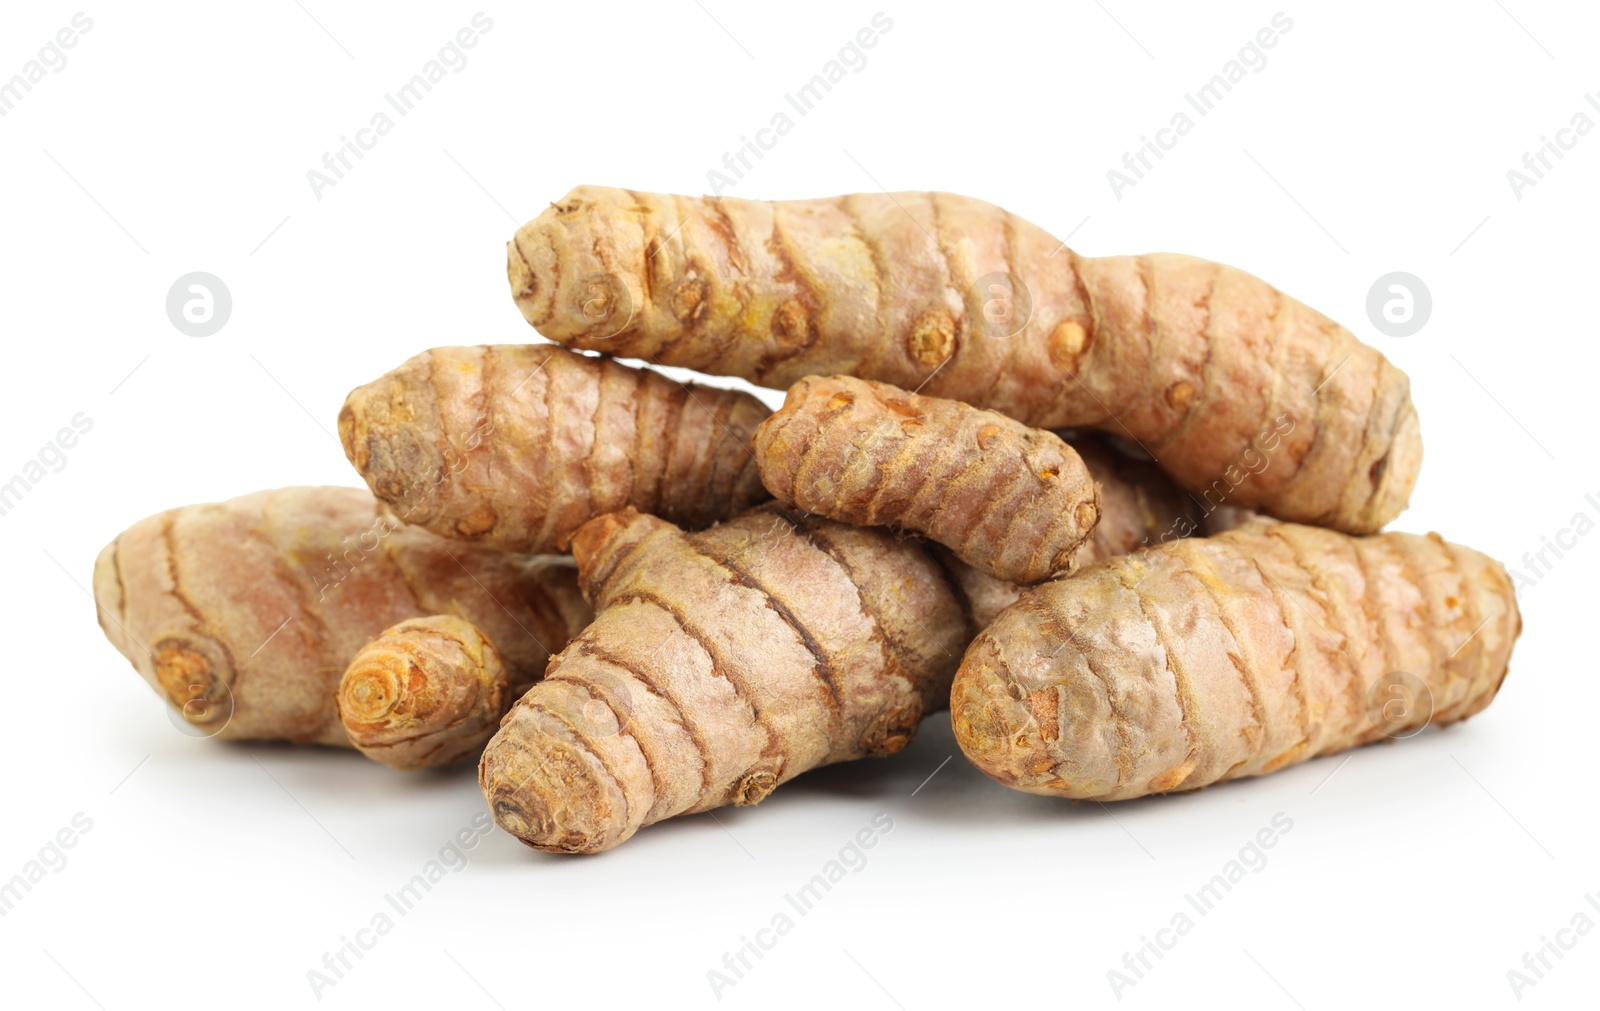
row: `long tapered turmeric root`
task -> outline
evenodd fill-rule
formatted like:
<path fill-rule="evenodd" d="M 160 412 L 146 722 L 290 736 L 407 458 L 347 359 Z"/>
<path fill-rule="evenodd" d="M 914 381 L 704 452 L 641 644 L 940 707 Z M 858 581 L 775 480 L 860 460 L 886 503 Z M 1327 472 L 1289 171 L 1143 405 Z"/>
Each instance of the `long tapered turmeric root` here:
<path fill-rule="evenodd" d="M 948 547 L 963 561 L 996 578 L 1027 585 L 1072 571 L 1100 516 L 1099 491 L 1080 457 L 1054 433 L 1031 428 L 1000 414 L 866 380 L 840 376 L 803 378 L 790 389 L 784 406 L 756 429 L 756 454 L 764 483 L 779 501 L 853 525 L 890 525 L 918 532 Z"/>
<path fill-rule="evenodd" d="M 552 661 L 545 678 L 516 703 L 480 759 L 480 782 L 497 823 L 533 847 L 558 852 L 595 852 L 615 846 L 644 826 L 675 815 L 758 801 L 799 773 L 828 763 L 896 752 L 910 741 L 925 713 L 943 707 L 959 653 L 975 630 L 961 592 L 921 540 L 785 512 L 768 504 L 696 535 L 630 510 L 587 523 L 572 540 L 582 582 L 598 613 L 594 622 Z"/>
<path fill-rule="evenodd" d="M 348 458 L 373 490 L 401 519 L 441 534 L 504 550 L 533 553 L 564 551 L 572 530 L 593 517 L 631 505 L 694 528 L 708 525 L 766 499 L 748 443 L 755 427 L 769 411 L 747 393 L 673 382 L 658 374 L 549 345 L 436 347 L 350 394 L 339 416 L 339 432 Z"/>
<path fill-rule="evenodd" d="M 1242 271 L 1178 254 L 1081 258 L 1041 229 L 989 203 L 942 193 L 861 194 L 828 199 L 777 202 L 675 197 L 584 185 L 519 230 L 507 249 L 511 290 L 525 317 L 546 336 L 564 344 L 787 387 L 804 375 L 850 374 L 992 409 L 1039 428 L 1092 427 L 1138 439 L 1185 489 L 1212 499 L 1351 532 L 1375 531 L 1405 508 L 1420 465 L 1421 439 L 1406 376 L 1343 327 Z"/>
<path fill-rule="evenodd" d="M 336 693 L 341 721 L 353 745 L 368 757 L 401 770 L 446 765 L 479 752 L 493 734 L 513 699 L 509 676 L 497 649 L 474 625 L 456 616 L 442 615 L 401 621 L 361 649 L 344 673 Z"/>
<path fill-rule="evenodd" d="M 1103 800 L 1124 799 L 1266 773 L 1306 759 L 1464 719 L 1488 706 L 1504 678 L 1520 621 L 1510 581 L 1498 562 L 1432 535 L 1388 534 L 1358 538 L 1306 526 L 1258 520 L 1216 537 L 1179 541 L 1086 568 L 1076 576 L 1030 589 L 971 644 L 954 684 L 951 703 L 956 739 L 972 762 L 997 781 L 1032 793 Z"/>
<path fill-rule="evenodd" d="M 571 560 L 508 555 L 450 541 L 395 521 L 365 489 L 324 487 L 283 489 L 163 512 L 132 525 L 103 550 L 95 563 L 94 592 L 102 630 L 116 647 L 197 733 L 224 739 L 271 739 L 350 746 L 334 697 L 342 674 L 360 649 L 381 632 L 408 618 L 455 613 L 475 623 L 497 645 L 516 691 L 537 679 L 547 658 L 586 624 L 591 612 L 580 594 Z"/>

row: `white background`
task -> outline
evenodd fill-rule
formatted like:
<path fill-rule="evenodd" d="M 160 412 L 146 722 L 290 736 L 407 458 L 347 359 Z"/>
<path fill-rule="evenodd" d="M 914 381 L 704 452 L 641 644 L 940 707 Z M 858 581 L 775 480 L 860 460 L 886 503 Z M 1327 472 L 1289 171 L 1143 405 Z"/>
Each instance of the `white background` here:
<path fill-rule="evenodd" d="M 86 586 L 98 548 L 136 519 L 168 507 L 288 484 L 359 484 L 330 432 L 345 393 L 431 345 L 533 340 L 506 292 L 503 244 L 516 226 L 581 182 L 688 194 L 881 8 L 893 29 L 729 194 L 777 199 L 887 189 L 942 189 L 986 197 L 1048 228 L 1086 255 L 1181 250 L 1247 268 L 1348 325 L 1410 373 L 1428 450 L 1420 485 L 1397 529 L 1441 532 L 1516 566 L 1584 512 L 1600 520 L 1593 437 L 1598 130 L 1517 199 L 1505 173 L 1581 110 L 1599 85 L 1600 22 L 1593 8 L 1518 0 L 1429 5 L 1130 4 L 784 5 L 762 10 L 725 0 L 485 6 L 494 28 L 342 181 L 316 198 L 305 176 L 481 8 L 267 0 L 257 4 L 106 5 L 68 57 L 0 120 L 0 317 L 7 360 L 0 406 L 0 480 L 19 470 L 78 411 L 94 428 L 0 523 L 6 644 L 0 880 L 17 872 L 80 811 L 94 826 L 0 922 L 0 991 L 7 1006 L 505 1007 L 714 1006 L 710 971 L 880 811 L 894 822 L 876 849 L 719 1001 L 725 1007 L 1508 1007 L 1518 1003 L 1506 972 L 1579 913 L 1600 883 L 1594 848 L 1595 580 L 1600 577 L 1600 535 L 1583 538 L 1520 596 L 1527 627 L 1501 698 L 1471 724 L 1193 794 L 1100 808 L 1007 792 L 966 765 L 940 715 L 901 756 L 808 774 L 757 807 L 670 821 L 595 859 L 538 855 L 497 830 L 318 1001 L 307 976 L 484 807 L 471 769 L 407 776 L 335 750 L 216 743 L 185 736 L 97 628 Z M 1105 175 L 1282 9 L 1294 27 L 1145 179 L 1116 198 Z M 1119 1001 L 1106 977 L 1280 811 L 1294 822 L 1263 867 L 1239 885 Z M 194 269 L 219 275 L 235 300 L 228 325 L 204 340 L 180 335 L 163 311 L 171 282 Z M 1423 278 L 1435 308 L 1416 336 L 1385 338 L 1366 318 L 1367 288 L 1393 269 Z M 17 72 L 80 8 L 42 1 L 0 14 L 0 79 Z M 1588 935 L 1521 998 L 1526 1007 L 1573 1007 L 1600 987 L 1600 936 Z"/>

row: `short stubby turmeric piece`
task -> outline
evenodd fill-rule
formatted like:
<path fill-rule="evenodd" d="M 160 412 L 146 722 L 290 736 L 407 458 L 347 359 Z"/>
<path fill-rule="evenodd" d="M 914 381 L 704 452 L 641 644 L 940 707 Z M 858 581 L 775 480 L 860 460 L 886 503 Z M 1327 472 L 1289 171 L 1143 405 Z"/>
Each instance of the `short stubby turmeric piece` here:
<path fill-rule="evenodd" d="M 1033 793 L 1079 799 L 1120 800 L 1268 773 L 1296 762 L 1466 719 L 1490 704 L 1506 674 L 1521 623 L 1510 579 L 1500 563 L 1437 536 L 1392 533 L 1360 538 L 1297 524 L 1257 520 L 1215 537 L 1181 540 L 1090 566 L 1072 577 L 1029 589 L 972 642 L 954 682 L 951 704 L 956 739 L 976 767 L 1005 785 Z"/>
<path fill-rule="evenodd" d="M 442 535 L 502 550 L 530 553 L 564 552 L 572 531 L 591 518 L 631 505 L 698 529 L 766 499 L 749 445 L 753 430 L 770 412 L 755 398 L 744 392 L 674 382 L 655 372 L 549 345 L 436 347 L 350 394 L 337 420 L 346 455 L 375 494 L 403 520 Z"/>
<path fill-rule="evenodd" d="M 529 322 L 548 338 L 570 346 L 734 376 L 783 390 L 805 375 L 853 375 L 998 411 L 1038 428 L 1088 427 L 1135 438 L 1184 489 L 1283 518 L 1358 533 L 1376 531 L 1405 508 L 1420 466 L 1422 441 L 1406 375 L 1343 327 L 1243 271 L 1179 254 L 1082 258 L 1043 230 L 990 203 L 944 193 L 878 193 L 778 202 L 659 195 L 582 185 L 518 230 L 507 251 L 512 296 Z"/>
<path fill-rule="evenodd" d="M 887 525 L 918 532 L 947 547 L 961 560 L 995 578 L 1028 585 L 1072 571 L 1100 516 L 1100 494 L 1079 455 L 1052 432 L 1030 428 L 1001 414 L 867 380 L 839 376 L 802 378 L 790 389 L 784 406 L 756 429 L 755 447 L 762 480 L 778 501 L 859 527 Z"/>
<path fill-rule="evenodd" d="M 451 614 L 405 620 L 387 630 L 357 653 L 338 685 L 337 699 L 341 721 L 353 745 L 368 757 L 400 770 L 447 765 L 480 751 L 496 730 L 512 699 L 509 677 L 498 651 L 473 624 Z"/>
<path fill-rule="evenodd" d="M 363 488 L 303 487 L 260 492 L 224 502 L 171 509 L 133 524 L 100 553 L 92 580 L 100 624 L 108 639 L 173 707 L 180 730 L 221 739 L 270 739 L 350 747 L 334 698 L 341 676 L 357 653 L 385 630 L 409 618 L 451 613 L 470 620 L 496 644 L 516 692 L 538 678 L 548 657 L 587 624 L 591 612 L 578 589 L 575 566 L 569 558 L 518 556 L 454 542 L 399 523 Z"/>
<path fill-rule="evenodd" d="M 768 504 L 701 533 L 689 534 L 664 521 L 628 510 L 590 522 L 572 540 L 584 590 L 598 611 L 594 622 L 551 662 L 545 678 L 516 702 L 480 761 L 480 784 L 498 825 L 537 850 L 589 854 L 611 848 L 647 825 L 677 815 L 757 802 L 793 776 L 824 764 L 897 752 L 910 742 L 923 716 L 945 706 L 956 662 L 975 629 L 958 583 L 920 539 L 789 512 Z"/>

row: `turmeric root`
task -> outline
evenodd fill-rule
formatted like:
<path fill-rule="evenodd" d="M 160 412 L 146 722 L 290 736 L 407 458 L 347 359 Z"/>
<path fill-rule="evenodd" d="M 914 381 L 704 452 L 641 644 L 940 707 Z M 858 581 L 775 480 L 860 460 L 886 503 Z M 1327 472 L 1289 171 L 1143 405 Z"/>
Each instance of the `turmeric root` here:
<path fill-rule="evenodd" d="M 1080 568 L 1105 559 L 1201 532 L 1215 533 L 1243 521 L 1244 514 L 1223 516 L 1224 509 L 1205 516 L 1197 504 L 1156 467 L 1110 447 L 1103 438 L 1090 433 L 1058 433 L 1078 455 L 1101 490 L 1101 518 L 1090 539 L 1078 549 L 1076 564 Z M 1024 588 L 1014 583 L 996 578 L 958 560 L 944 545 L 933 545 L 967 600 L 974 627 L 985 629 L 1002 610 L 1016 602 Z"/>
<path fill-rule="evenodd" d="M 550 663 L 545 679 L 518 700 L 480 759 L 480 783 L 497 823 L 529 845 L 544 851 L 591 853 L 611 848 L 654 821 L 729 804 L 753 805 L 790 778 L 823 764 L 897 752 L 911 740 L 924 714 L 944 706 L 957 659 L 975 630 L 961 592 L 921 540 L 795 514 L 767 504 L 696 535 L 629 509 L 581 526 L 572 540 L 582 586 L 597 611 L 595 621 Z"/>
<path fill-rule="evenodd" d="M 479 751 L 493 734 L 513 698 L 508 674 L 497 649 L 475 626 L 457 616 L 443 615 L 401 621 L 360 650 L 340 680 L 337 696 L 340 718 L 353 745 L 368 757 L 395 768 L 408 769 L 446 765 Z"/>
<path fill-rule="evenodd" d="M 1258 520 L 1212 538 L 1181 540 L 1088 567 L 1073 577 L 1030 589 L 972 642 L 955 680 L 951 703 L 956 739 L 975 765 L 1001 783 L 1032 793 L 1099 800 L 1125 799 L 1265 773 L 1387 736 L 1404 737 L 1426 725 L 1462 721 L 1488 706 L 1502 682 L 1521 623 L 1510 580 L 1498 562 L 1437 537 L 1394 533 L 1361 538 L 1294 524 Z"/>
<path fill-rule="evenodd" d="M 963 561 L 993 577 L 1021 584 L 1035 583 L 1075 570 L 1079 549 L 1088 541 L 1100 514 L 1099 491 L 1080 457 L 1056 435 L 962 403 L 910 393 L 882 383 L 838 376 L 801 378 L 789 391 L 784 406 L 756 429 L 756 453 L 763 482 L 778 501 L 857 526 L 892 525 L 918 532 L 948 547 Z"/>
<path fill-rule="evenodd" d="M 974 630 L 981 630 L 992 622 L 994 618 L 1017 600 L 1025 588 L 1014 583 L 993 577 L 960 561 L 944 545 L 930 544 L 930 548 L 943 565 L 964 599 L 971 626 Z"/>
<path fill-rule="evenodd" d="M 752 430 L 769 412 L 757 399 L 741 392 L 676 383 L 654 372 L 545 345 L 435 348 L 351 393 L 339 415 L 339 432 L 347 456 L 372 490 L 403 520 L 444 535 L 507 551 L 538 553 L 564 551 L 573 530 L 590 518 L 631 505 L 692 527 L 706 526 L 765 499 L 749 446 Z"/>
<path fill-rule="evenodd" d="M 805 375 L 850 374 L 992 409 L 1039 428 L 1092 427 L 1139 440 L 1184 489 L 1288 519 L 1359 533 L 1377 530 L 1405 507 L 1421 461 L 1420 434 L 1406 376 L 1341 326 L 1242 271 L 1178 254 L 1081 258 L 1041 229 L 989 203 L 942 193 L 869 194 L 789 202 L 672 197 L 585 185 L 518 230 L 507 251 L 513 297 L 531 324 L 559 343 L 724 374 L 783 389 Z"/>
<path fill-rule="evenodd" d="M 95 563 L 94 589 L 100 623 L 109 640 L 197 732 L 223 739 L 274 739 L 350 747 L 334 698 L 341 675 L 360 649 L 378 634 L 407 618 L 456 613 L 472 621 L 497 645 L 516 691 L 537 678 L 548 656 L 585 625 L 591 612 L 579 593 L 571 560 L 507 555 L 446 540 L 424 530 L 400 525 L 363 489 L 325 487 L 263 491 L 224 502 L 169 510 L 138 522 L 105 547 Z"/>
<path fill-rule="evenodd" d="M 1174 484 L 1171 478 L 1153 465 L 1114 449 L 1105 438 L 1091 433 L 1057 433 L 1080 458 L 1100 490 L 1100 517 L 1089 540 L 1078 550 L 1076 569 L 1105 559 L 1199 533 L 1217 533 L 1221 509 L 1207 514 L 1196 500 Z"/>

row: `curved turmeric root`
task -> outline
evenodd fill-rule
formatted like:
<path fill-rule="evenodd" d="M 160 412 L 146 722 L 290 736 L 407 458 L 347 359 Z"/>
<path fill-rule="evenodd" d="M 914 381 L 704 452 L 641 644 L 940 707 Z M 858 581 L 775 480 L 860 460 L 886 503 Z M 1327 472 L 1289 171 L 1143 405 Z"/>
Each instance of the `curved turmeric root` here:
<path fill-rule="evenodd" d="M 1078 455 L 1056 435 L 962 403 L 910 393 L 882 383 L 838 376 L 802 378 L 790 389 L 784 406 L 758 427 L 754 442 L 764 485 L 781 502 L 843 522 L 861 526 L 891 525 L 918 532 L 950 548 L 959 559 L 993 577 L 1021 584 L 1035 583 L 1075 570 L 1079 549 L 1087 542 L 1101 514 L 1098 488 Z"/>
<path fill-rule="evenodd" d="M 598 611 L 594 622 L 550 663 L 545 679 L 520 698 L 482 755 L 479 780 L 497 823 L 533 848 L 588 853 L 606 850 L 661 819 L 731 804 L 752 805 L 801 772 L 833 762 L 896 752 L 909 743 L 925 713 L 944 707 L 959 653 L 975 631 L 960 591 L 921 541 L 785 512 L 769 504 L 695 535 L 631 510 L 593 520 L 572 540 L 584 589 Z"/>
<path fill-rule="evenodd" d="M 1223 509 L 1207 514 L 1167 476 L 1152 465 L 1112 448 L 1104 438 L 1090 433 L 1057 433 L 1078 454 L 1101 492 L 1101 518 L 1091 537 L 1078 550 L 1075 563 L 1078 567 L 1202 532 L 1215 533 L 1243 521 L 1244 514 L 1223 517 Z M 1002 610 L 1016 602 L 1024 588 L 1014 583 L 996 578 L 960 561 L 944 545 L 933 545 L 967 600 L 975 628 L 985 629 Z"/>
<path fill-rule="evenodd" d="M 1266 773 L 1306 759 L 1468 718 L 1488 705 L 1501 685 L 1521 624 L 1510 580 L 1498 562 L 1437 537 L 1394 533 L 1361 538 L 1294 524 L 1257 521 L 1212 538 L 1178 541 L 1106 562 L 1027 592 L 971 644 L 955 680 L 950 704 L 957 741 L 976 766 L 1001 783 L 1032 793 L 1099 800 L 1125 799 Z"/>
<path fill-rule="evenodd" d="M 1240 270 L 1177 254 L 1080 258 L 1043 230 L 989 203 L 943 193 L 862 194 L 826 199 L 775 202 L 665 196 L 584 185 L 520 229 L 507 249 L 511 291 L 525 317 L 545 336 L 564 344 L 728 375 L 783 389 L 805 375 L 850 374 L 992 409 L 1039 428 L 1091 427 L 1137 439 L 1188 492 L 1225 491 L 1232 504 L 1352 532 L 1376 531 L 1405 507 L 1420 465 L 1421 439 L 1406 376 L 1343 327 Z"/>
<path fill-rule="evenodd" d="M 571 560 L 508 555 L 450 541 L 392 519 L 364 489 L 326 487 L 269 490 L 223 502 L 172 509 L 136 523 L 105 548 L 96 561 L 93 583 L 100 624 L 109 640 L 178 711 L 191 732 L 221 739 L 268 739 L 350 746 L 334 697 L 342 674 L 361 648 L 389 627 L 409 618 L 454 612 L 477 624 L 498 646 L 516 691 L 538 677 L 548 657 L 586 624 L 590 611 L 580 594 Z"/>
<path fill-rule="evenodd" d="M 695 528 L 711 524 L 765 499 L 749 446 L 752 430 L 769 412 L 757 399 L 743 392 L 676 383 L 657 373 L 547 345 L 441 347 L 423 353 L 349 395 L 338 419 L 346 455 L 372 490 L 405 522 L 500 550 L 533 553 L 564 551 L 573 530 L 593 517 L 632 505 Z"/>
<path fill-rule="evenodd" d="M 455 616 L 444 615 L 405 620 L 385 631 L 356 655 L 339 683 L 337 699 L 341 721 L 353 745 L 368 757 L 400 770 L 447 765 L 478 752 L 491 737 L 513 698 L 509 678 L 498 651 L 473 624 Z"/>

